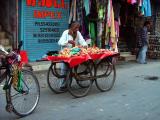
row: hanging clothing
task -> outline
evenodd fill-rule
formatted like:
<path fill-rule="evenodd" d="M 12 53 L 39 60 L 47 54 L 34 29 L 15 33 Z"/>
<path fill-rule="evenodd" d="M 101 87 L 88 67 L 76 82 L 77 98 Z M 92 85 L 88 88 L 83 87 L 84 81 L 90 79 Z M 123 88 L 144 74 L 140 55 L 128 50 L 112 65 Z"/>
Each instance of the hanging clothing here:
<path fill-rule="evenodd" d="M 103 20 L 105 19 L 106 7 L 106 2 L 108 1 L 104 0 L 96 0 L 97 2 L 98 18 L 98 19 Z"/>
<path fill-rule="evenodd" d="M 115 37 L 116 32 L 115 34 L 115 29 L 114 16 L 113 8 L 112 7 L 111 14 L 111 37 L 115 38 L 116 36 Z"/>
<path fill-rule="evenodd" d="M 118 21 L 120 12 L 121 4 L 117 2 L 118 3 L 113 3 L 114 14 L 114 18 L 117 22 Z"/>
<path fill-rule="evenodd" d="M 105 7 L 101 5 L 98 9 L 98 18 L 101 20 L 105 18 L 104 14 L 105 12 Z"/>
<path fill-rule="evenodd" d="M 143 0 L 138 0 L 138 6 L 142 6 L 142 4 Z"/>
<path fill-rule="evenodd" d="M 102 39 L 103 26 L 102 22 L 100 21 L 98 22 L 97 23 L 97 46 L 101 48 L 102 47 L 101 43 L 102 45 L 102 41 L 101 37 Z"/>
<path fill-rule="evenodd" d="M 90 20 L 94 19 L 94 20 L 98 18 L 98 16 L 97 5 L 96 0 L 90 0 L 90 13 L 88 15 L 89 19 L 92 19 Z"/>
<path fill-rule="evenodd" d="M 118 39 L 119 35 L 119 21 L 116 21 L 115 19 L 115 28 L 116 36 Z"/>
<path fill-rule="evenodd" d="M 90 1 L 88 0 L 83 0 L 84 4 L 85 11 L 86 13 L 86 17 L 90 12 Z"/>
<path fill-rule="evenodd" d="M 110 39 L 110 29 L 106 23 L 105 30 L 106 28 L 105 39 L 105 44 L 107 49 L 111 48 L 110 47 L 110 43 L 109 45 Z"/>
<path fill-rule="evenodd" d="M 76 5 L 76 0 L 74 0 L 74 7 L 73 11 L 74 13 L 73 17 L 73 21 L 76 21 L 76 8 L 77 10 Z"/>
<path fill-rule="evenodd" d="M 73 0 L 71 4 L 70 12 L 69 19 L 69 24 L 73 21 L 77 20 L 76 19 L 76 0 Z"/>
<path fill-rule="evenodd" d="M 150 0 L 143 0 L 142 7 L 141 11 L 143 15 L 147 17 L 150 16 L 151 16 L 151 5 Z"/>
<path fill-rule="evenodd" d="M 138 1 L 136 0 L 128 0 L 126 1 L 130 4 L 134 4 Z"/>
<path fill-rule="evenodd" d="M 107 22 L 109 28 L 111 25 L 111 13 L 112 5 L 112 1 L 110 0 L 108 0 L 108 4 L 107 9 L 109 11 L 105 12 L 107 13 Z"/>
<path fill-rule="evenodd" d="M 81 22 L 80 23 L 80 25 L 82 25 L 83 17 L 83 0 L 79 0 L 79 2 L 77 4 L 77 21 Z"/>
<path fill-rule="evenodd" d="M 83 16 L 81 28 L 81 32 L 84 38 L 86 39 L 90 39 L 89 30 L 89 22 L 88 18 L 85 13 L 85 9 L 83 9 Z"/>
<path fill-rule="evenodd" d="M 94 22 L 90 22 L 89 24 L 89 28 L 91 39 L 93 40 L 97 39 L 96 38 L 95 26 Z M 91 41 L 93 42 L 95 41 Z M 92 45 L 93 45 L 93 44 L 92 43 Z"/>
<path fill-rule="evenodd" d="M 111 12 L 112 13 L 111 16 L 112 16 L 111 19 L 111 32 L 110 36 L 111 38 L 111 42 L 112 46 L 111 46 L 114 51 L 117 47 L 117 42 L 116 38 L 115 25 L 114 15 L 113 6 Z"/>

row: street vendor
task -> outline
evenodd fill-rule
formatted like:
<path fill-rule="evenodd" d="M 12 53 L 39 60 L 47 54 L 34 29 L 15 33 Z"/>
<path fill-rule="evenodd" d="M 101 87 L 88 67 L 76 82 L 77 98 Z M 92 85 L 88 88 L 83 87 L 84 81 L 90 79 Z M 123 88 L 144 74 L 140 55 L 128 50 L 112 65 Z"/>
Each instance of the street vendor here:
<path fill-rule="evenodd" d="M 77 45 L 86 46 L 87 46 L 87 44 L 83 37 L 79 31 L 80 25 L 78 22 L 73 22 L 72 24 L 71 22 L 70 28 L 64 31 L 59 41 L 58 40 L 58 44 L 62 47 L 62 49 L 66 47 L 69 48 L 71 48 Z"/>
<path fill-rule="evenodd" d="M 60 38 L 60 41 L 59 39 L 58 43 L 61 47 L 61 49 L 67 48 L 71 48 L 76 46 L 79 45 L 83 47 L 87 47 L 88 46 L 82 35 L 79 31 L 80 25 L 78 22 L 72 22 L 69 29 L 65 30 Z M 65 75 L 67 70 L 67 69 L 66 65 L 62 63 L 61 70 L 61 74 Z M 60 89 L 62 89 L 62 90 L 66 88 L 66 81 L 64 78 L 61 83 L 61 85 Z"/>

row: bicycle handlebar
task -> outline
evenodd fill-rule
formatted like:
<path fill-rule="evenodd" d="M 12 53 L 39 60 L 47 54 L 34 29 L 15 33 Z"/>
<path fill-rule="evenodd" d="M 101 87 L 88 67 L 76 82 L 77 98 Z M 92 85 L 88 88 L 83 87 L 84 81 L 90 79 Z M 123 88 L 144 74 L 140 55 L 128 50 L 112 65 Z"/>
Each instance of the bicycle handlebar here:
<path fill-rule="evenodd" d="M 7 59 L 11 58 L 9 59 L 11 60 L 10 63 L 19 62 L 21 60 L 20 53 L 21 48 L 23 44 L 23 42 L 21 40 L 18 45 L 18 48 L 16 50 L 12 50 L 7 56 Z"/>

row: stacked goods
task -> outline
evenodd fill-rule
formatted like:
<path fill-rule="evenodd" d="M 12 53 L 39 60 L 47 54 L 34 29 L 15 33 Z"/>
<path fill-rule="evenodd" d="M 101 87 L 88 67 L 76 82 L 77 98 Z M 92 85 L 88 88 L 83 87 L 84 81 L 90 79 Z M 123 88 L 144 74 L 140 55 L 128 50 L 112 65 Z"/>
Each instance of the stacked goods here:
<path fill-rule="evenodd" d="M 72 48 L 65 48 L 59 52 L 60 53 L 52 56 L 66 57 L 79 56 L 80 56 L 88 54 L 99 54 L 109 51 L 108 49 L 100 49 L 97 47 L 92 47 L 86 48 L 78 46 L 76 46 Z"/>
<path fill-rule="evenodd" d="M 89 47 L 88 49 L 87 47 L 88 54 L 99 54 L 109 51 L 108 49 L 100 49 L 97 47 Z"/>
<path fill-rule="evenodd" d="M 63 57 L 70 57 L 76 55 L 80 55 L 80 53 L 81 49 L 77 47 L 72 48 L 71 49 L 69 48 L 65 48 L 59 52 L 58 56 Z"/>
<path fill-rule="evenodd" d="M 148 55 L 149 58 L 158 59 L 160 58 L 160 37 L 153 35 L 151 36 L 150 37 L 149 42 Z"/>

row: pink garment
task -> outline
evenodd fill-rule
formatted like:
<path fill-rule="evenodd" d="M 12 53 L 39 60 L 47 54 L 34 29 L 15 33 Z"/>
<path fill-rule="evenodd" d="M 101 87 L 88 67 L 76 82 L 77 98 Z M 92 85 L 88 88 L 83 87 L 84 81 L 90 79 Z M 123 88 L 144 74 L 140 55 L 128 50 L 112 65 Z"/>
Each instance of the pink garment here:
<path fill-rule="evenodd" d="M 119 22 L 117 21 L 115 21 L 115 27 L 116 37 L 119 37 Z"/>
<path fill-rule="evenodd" d="M 138 0 L 138 6 L 142 6 L 142 0 Z"/>
<path fill-rule="evenodd" d="M 137 1 L 138 0 L 131 0 L 131 4 L 135 4 Z"/>
<path fill-rule="evenodd" d="M 138 1 L 136 0 L 127 0 L 127 2 L 131 4 L 134 4 Z"/>

